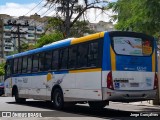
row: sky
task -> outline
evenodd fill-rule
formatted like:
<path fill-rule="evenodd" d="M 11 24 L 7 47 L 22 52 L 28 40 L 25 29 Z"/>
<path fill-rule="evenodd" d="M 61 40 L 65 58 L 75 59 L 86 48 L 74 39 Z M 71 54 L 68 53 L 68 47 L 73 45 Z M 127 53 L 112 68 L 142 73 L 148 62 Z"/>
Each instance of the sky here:
<path fill-rule="evenodd" d="M 52 16 L 54 15 L 54 11 L 55 10 L 51 9 L 47 11 L 48 8 L 47 7 L 43 7 L 45 3 L 45 0 L 43 0 L 43 1 L 42 3 L 41 0 L 0 0 L 0 14 L 6 14 L 17 17 L 20 16 L 26 15 L 27 16 L 32 15 L 36 13 L 43 16 Z M 97 10 L 92 10 L 87 13 L 90 13 L 86 15 L 88 20 L 91 22 L 97 22 L 101 20 L 105 21 L 109 21 L 108 15 L 106 15 L 111 13 L 109 12 L 110 13 L 101 14 L 101 12 Z M 35 9 L 30 12 L 29 11 L 35 7 L 38 3 L 39 3 L 41 2 Z M 109 0 L 112 1 L 118 1 L 116 0 Z"/>
<path fill-rule="evenodd" d="M 0 5 L 3 5 L 7 3 L 14 3 L 25 4 L 34 3 L 38 3 L 39 0 L 0 0 Z"/>

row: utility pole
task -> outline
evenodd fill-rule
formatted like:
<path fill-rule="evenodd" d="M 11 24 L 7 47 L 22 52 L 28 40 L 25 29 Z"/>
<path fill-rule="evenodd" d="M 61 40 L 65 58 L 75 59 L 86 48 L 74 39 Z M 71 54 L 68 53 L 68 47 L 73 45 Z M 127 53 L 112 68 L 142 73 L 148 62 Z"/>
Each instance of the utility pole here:
<path fill-rule="evenodd" d="M 35 37 L 34 35 L 34 41 L 36 45 L 37 33 L 37 27 L 35 22 L 34 29 L 34 33 Z"/>
<path fill-rule="evenodd" d="M 5 26 L 10 25 L 17 27 L 17 31 L 16 32 L 12 31 L 10 32 L 13 34 L 17 34 L 18 38 L 17 36 L 18 40 L 18 52 L 20 53 L 21 52 L 20 43 L 20 37 L 21 39 L 20 35 L 23 34 L 27 34 L 27 32 L 20 32 L 20 27 L 23 26 L 29 26 L 28 21 L 25 22 L 25 24 L 17 23 L 17 22 L 15 19 L 14 21 L 8 20 L 8 23 L 7 21 L 8 24 L 5 24 L 7 25 Z"/>

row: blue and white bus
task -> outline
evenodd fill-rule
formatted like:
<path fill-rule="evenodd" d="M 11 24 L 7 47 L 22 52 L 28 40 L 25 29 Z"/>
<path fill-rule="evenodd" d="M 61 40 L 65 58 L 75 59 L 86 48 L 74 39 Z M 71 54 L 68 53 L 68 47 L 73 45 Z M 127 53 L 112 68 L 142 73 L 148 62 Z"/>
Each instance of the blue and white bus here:
<path fill-rule="evenodd" d="M 16 102 L 23 102 L 29 98 L 40 100 L 51 101 L 53 105 L 56 109 L 62 109 L 65 103 L 84 103 L 88 102 L 91 107 L 98 108 L 102 108 L 109 104 L 109 101 L 127 102 L 149 100 L 154 99 L 158 85 L 157 70 L 156 43 L 153 37 L 141 33 L 129 32 L 114 31 L 110 32 L 102 32 L 79 38 L 70 38 L 60 41 L 32 50 L 12 55 L 7 57 L 6 65 L 5 86 L 5 96 L 15 96 Z"/>

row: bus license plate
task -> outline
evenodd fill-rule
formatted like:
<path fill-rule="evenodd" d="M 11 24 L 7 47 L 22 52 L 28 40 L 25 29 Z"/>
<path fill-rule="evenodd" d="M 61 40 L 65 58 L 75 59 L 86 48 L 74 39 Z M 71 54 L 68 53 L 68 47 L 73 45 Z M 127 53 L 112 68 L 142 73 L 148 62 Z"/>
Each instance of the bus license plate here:
<path fill-rule="evenodd" d="M 139 83 L 130 83 L 130 87 L 139 87 Z"/>

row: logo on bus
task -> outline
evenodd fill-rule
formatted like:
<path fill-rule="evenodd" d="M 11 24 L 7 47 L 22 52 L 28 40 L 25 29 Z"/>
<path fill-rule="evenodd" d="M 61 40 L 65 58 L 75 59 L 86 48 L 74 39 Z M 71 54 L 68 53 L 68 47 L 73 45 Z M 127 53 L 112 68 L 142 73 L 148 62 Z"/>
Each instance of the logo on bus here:
<path fill-rule="evenodd" d="M 146 71 L 147 68 L 146 67 L 142 67 L 138 66 L 137 69 L 139 71 Z"/>

